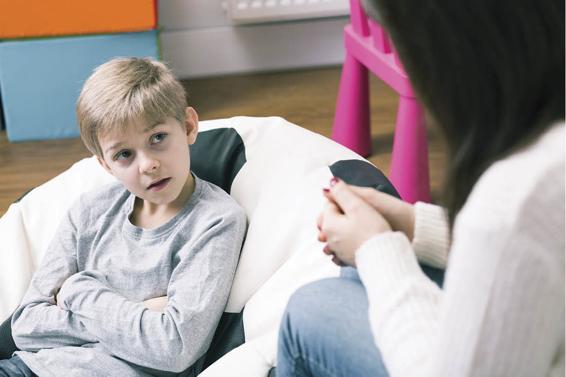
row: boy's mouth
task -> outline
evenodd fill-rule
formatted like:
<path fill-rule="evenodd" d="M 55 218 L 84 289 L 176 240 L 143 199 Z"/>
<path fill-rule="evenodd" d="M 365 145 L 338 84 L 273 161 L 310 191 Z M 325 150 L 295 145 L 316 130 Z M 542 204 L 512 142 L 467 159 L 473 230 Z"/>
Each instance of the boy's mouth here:
<path fill-rule="evenodd" d="M 168 178 L 161 179 L 159 180 L 154 182 L 147 187 L 147 190 L 150 190 L 159 191 L 165 187 L 171 179 L 170 177 Z"/>

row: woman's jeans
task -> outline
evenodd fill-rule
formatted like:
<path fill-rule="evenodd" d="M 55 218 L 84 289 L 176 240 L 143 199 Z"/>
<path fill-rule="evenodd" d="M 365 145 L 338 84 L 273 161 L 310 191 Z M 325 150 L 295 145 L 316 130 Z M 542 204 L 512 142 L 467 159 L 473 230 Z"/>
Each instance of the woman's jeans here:
<path fill-rule="evenodd" d="M 361 377 L 367 376 L 387 377 L 388 375 L 378 350 L 375 345 L 368 317 L 368 302 L 366 292 L 355 269 L 348 267 L 342 269 L 341 277 L 325 279 L 308 284 L 297 290 L 290 299 L 283 317 L 279 334 L 276 377 L 328 376 Z M 423 271 L 440 286 L 443 280 L 443 271 L 422 265 Z"/>

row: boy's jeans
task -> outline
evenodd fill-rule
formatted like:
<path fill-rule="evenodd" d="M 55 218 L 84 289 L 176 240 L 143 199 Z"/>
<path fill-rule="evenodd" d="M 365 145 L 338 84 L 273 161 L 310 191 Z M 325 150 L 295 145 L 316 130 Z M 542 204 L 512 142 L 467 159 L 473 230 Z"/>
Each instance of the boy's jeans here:
<path fill-rule="evenodd" d="M 277 377 L 330 376 L 345 376 L 349 377 L 364 376 L 387 377 L 388 375 L 374 342 L 368 317 L 368 303 L 365 290 L 355 269 L 348 267 L 342 269 L 340 278 L 330 278 L 314 282 L 298 289 L 290 299 L 283 317 L 279 334 L 277 362 Z M 424 266 L 423 271 L 440 286 L 443 280 L 443 271 Z"/>

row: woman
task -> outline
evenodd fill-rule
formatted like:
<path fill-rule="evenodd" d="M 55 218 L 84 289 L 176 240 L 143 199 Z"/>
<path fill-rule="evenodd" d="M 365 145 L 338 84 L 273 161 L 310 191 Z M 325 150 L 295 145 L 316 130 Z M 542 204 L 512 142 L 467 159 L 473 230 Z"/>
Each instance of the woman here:
<path fill-rule="evenodd" d="M 425 106 L 440 127 L 448 145 L 449 162 L 443 199 L 447 213 L 438 207 L 420 202 L 413 206 L 376 191 L 354 187 L 334 179 L 324 194 L 329 201 L 319 219 L 319 238 L 336 263 L 356 267 L 358 272 L 347 271 L 351 278 L 326 279 L 301 288 L 291 297 L 280 329 L 277 376 L 549 376 L 564 376 L 564 246 L 564 0 L 373 0 L 365 3 L 369 15 L 377 15 L 388 30 L 411 79 Z M 441 266 L 449 259 L 443 289 L 437 287 L 420 269 L 416 258 Z"/>

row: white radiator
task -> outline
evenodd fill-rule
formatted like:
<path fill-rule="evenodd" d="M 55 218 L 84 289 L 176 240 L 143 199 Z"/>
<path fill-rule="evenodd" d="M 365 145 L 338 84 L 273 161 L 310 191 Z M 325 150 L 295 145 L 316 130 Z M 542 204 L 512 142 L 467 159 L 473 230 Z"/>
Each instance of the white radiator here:
<path fill-rule="evenodd" d="M 307 19 L 337 16 L 341 16 L 349 14 L 349 0 L 227 0 L 227 8 L 229 16 L 234 22 L 241 23 L 251 23 L 290 20 Z"/>

